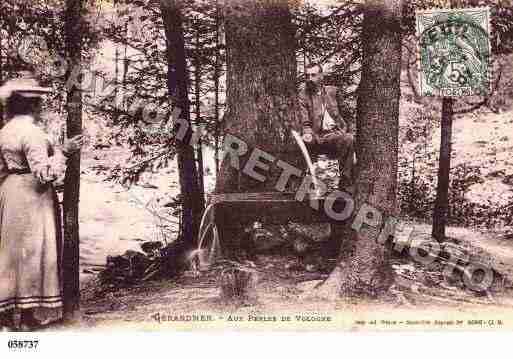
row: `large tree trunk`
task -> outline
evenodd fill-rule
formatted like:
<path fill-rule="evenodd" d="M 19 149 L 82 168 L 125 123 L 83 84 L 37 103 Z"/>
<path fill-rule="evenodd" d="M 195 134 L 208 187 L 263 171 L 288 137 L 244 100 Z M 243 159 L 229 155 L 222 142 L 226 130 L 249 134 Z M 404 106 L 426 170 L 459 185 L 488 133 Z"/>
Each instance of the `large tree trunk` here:
<path fill-rule="evenodd" d="M 230 164 L 230 158 L 225 157 L 222 162 L 216 185 L 216 193 L 276 191 L 275 186 L 281 170 L 270 162 L 269 158 L 259 160 L 271 166 L 268 170 L 256 170 L 266 179 L 261 181 L 248 174 L 244 169 L 250 154 L 256 148 L 297 167 L 302 165 L 300 153 L 290 133 L 291 128 L 297 128 L 296 110 L 297 106 L 295 40 L 290 11 L 286 0 L 233 0 L 225 3 L 225 20 L 227 71 L 227 110 L 224 117 L 225 135 L 225 148 L 227 135 L 233 136 L 247 144 L 248 149 L 245 155 L 241 156 L 238 169 Z M 236 223 L 226 222 L 220 232 L 224 253 L 229 256 L 240 249 L 237 240 L 242 234 Z M 296 153 L 285 153 L 287 148 L 294 148 Z"/>
<path fill-rule="evenodd" d="M 214 103 L 215 132 L 214 137 L 215 137 L 214 142 L 215 150 L 214 148 L 215 162 L 215 173 L 217 178 L 219 172 L 220 166 L 219 162 L 220 144 L 220 103 L 219 99 L 220 87 L 221 66 L 220 41 L 220 14 L 218 0 L 216 0 L 215 5 L 216 8 L 215 13 L 215 50 L 214 85 L 215 96 Z"/>
<path fill-rule="evenodd" d="M 195 90 L 194 88 L 195 95 L 195 122 L 199 132 L 202 124 L 201 115 L 201 102 L 200 87 L 202 79 L 201 78 L 201 62 L 199 53 L 200 51 L 200 38 L 199 29 L 196 29 L 196 40 L 195 44 L 196 52 L 194 60 L 195 74 Z M 196 158 L 198 165 L 198 180 L 199 184 L 200 196 L 204 198 L 205 193 L 204 178 L 203 146 L 201 137 L 199 137 L 196 149 Z"/>
<path fill-rule="evenodd" d="M 73 320 L 78 313 L 80 298 L 79 271 L 79 224 L 78 211 L 80 187 L 80 153 L 74 153 L 69 160 L 64 185 L 63 214 L 64 235 L 63 274 L 64 313 L 67 320 Z M 83 0 L 67 0 L 65 14 L 65 41 L 68 64 L 68 76 L 74 71 L 80 71 L 82 58 L 82 32 L 81 28 L 82 20 Z M 80 90 L 75 85 L 67 89 L 67 135 L 68 139 L 82 133 L 82 95 Z"/>
<path fill-rule="evenodd" d="M 3 85 L 4 79 L 4 75 L 3 71 L 4 65 L 3 66 L 4 61 L 3 56 L 3 42 L 2 33 L 0 30 L 0 85 Z M 4 111 L 3 104 L 0 100 L 0 128 L 2 128 L 4 123 Z"/>
<path fill-rule="evenodd" d="M 188 82 L 181 11 L 179 1 L 171 0 L 161 0 L 160 6 L 164 24 L 167 44 L 168 78 L 168 89 L 171 102 L 173 106 L 182 110 L 180 116 L 190 124 L 190 105 L 188 97 Z M 204 207 L 204 199 L 200 193 L 198 181 L 198 173 L 195 161 L 194 148 L 188 144 L 192 133 L 192 128 L 189 124 L 188 132 L 183 141 L 177 142 L 177 159 L 179 175 L 179 179 L 182 201 L 181 236 L 183 241 L 195 247 L 201 217 Z"/>
<path fill-rule="evenodd" d="M 435 204 L 433 215 L 433 221 L 432 236 L 442 242 L 445 238 L 445 232 L 448 216 L 449 206 L 449 202 L 448 198 L 450 178 L 451 158 L 452 147 L 451 143 L 452 135 L 453 105 L 453 98 L 443 98 L 442 103 L 441 128 L 441 132 L 440 153 L 438 173 L 438 179 Z"/>
<path fill-rule="evenodd" d="M 401 0 L 367 1 L 364 10 L 363 31 L 362 36 L 363 52 L 362 75 L 358 95 L 356 148 L 358 163 L 356 180 L 357 190 L 355 201 L 355 217 L 362 213 L 362 206 L 367 205 L 381 212 L 383 220 L 396 215 L 397 164 L 398 158 L 398 127 L 400 88 L 401 54 L 401 31 L 400 26 Z M 374 226 L 363 225 L 359 231 L 353 230 L 348 243 L 343 246 L 339 263 L 330 276 L 318 289 L 317 294 L 325 297 L 336 298 L 339 294 L 354 295 L 375 296 L 387 289 L 391 283 L 392 275 L 384 245 L 377 241 L 383 221 Z"/>
<path fill-rule="evenodd" d="M 225 133 L 244 141 L 248 146 L 248 155 L 254 147 L 276 156 L 284 156 L 284 149 L 291 148 L 293 140 L 290 134 L 290 129 L 297 126 L 296 113 L 296 64 L 294 30 L 292 25 L 290 12 L 286 1 L 258 0 L 233 0 L 225 4 L 225 21 L 227 61 L 227 110 L 224 117 Z M 268 190 L 274 191 L 273 169 L 269 169 L 268 181 L 261 182 L 241 173 L 247 159 L 242 156 L 239 170 L 230 166 L 226 158 L 221 165 L 220 174 L 216 184 L 216 192 L 238 192 Z"/>

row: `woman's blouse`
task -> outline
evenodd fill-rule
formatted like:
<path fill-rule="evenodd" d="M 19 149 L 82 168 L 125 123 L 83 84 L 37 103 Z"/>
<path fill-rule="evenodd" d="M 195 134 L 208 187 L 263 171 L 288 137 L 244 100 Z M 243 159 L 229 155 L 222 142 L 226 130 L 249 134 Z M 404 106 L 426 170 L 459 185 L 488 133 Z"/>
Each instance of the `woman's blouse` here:
<path fill-rule="evenodd" d="M 55 151 L 47 135 L 41 128 L 36 125 L 33 116 L 14 116 L 0 131 L 0 182 L 11 173 L 31 173 L 43 184 L 62 179 L 65 173 L 66 166 L 65 164 L 66 160 L 64 155 L 59 151 Z"/>

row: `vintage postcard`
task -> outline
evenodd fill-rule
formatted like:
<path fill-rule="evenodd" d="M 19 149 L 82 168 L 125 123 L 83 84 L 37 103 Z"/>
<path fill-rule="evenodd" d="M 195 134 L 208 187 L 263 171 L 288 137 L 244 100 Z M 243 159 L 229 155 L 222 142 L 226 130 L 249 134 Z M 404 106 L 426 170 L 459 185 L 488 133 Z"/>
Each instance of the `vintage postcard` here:
<path fill-rule="evenodd" d="M 427 1 L 375 0 L 371 1 L 201 0 L 1 0 L 0 9 L 0 327 L 11 350 L 37 350 L 35 342 L 17 340 L 15 332 L 45 333 L 120 329 L 154 331 L 407 331 L 495 331 L 513 328 L 513 3 L 506 1 Z"/>

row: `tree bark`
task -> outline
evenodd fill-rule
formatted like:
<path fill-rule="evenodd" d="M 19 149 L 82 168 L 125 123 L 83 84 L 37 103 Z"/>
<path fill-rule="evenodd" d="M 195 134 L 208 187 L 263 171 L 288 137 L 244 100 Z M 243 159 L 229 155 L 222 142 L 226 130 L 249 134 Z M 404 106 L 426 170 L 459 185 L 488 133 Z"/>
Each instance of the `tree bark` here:
<path fill-rule="evenodd" d="M 220 146 L 220 135 L 221 137 L 220 128 L 221 127 L 220 120 L 220 105 L 219 101 L 220 83 L 221 70 L 220 68 L 221 64 L 220 57 L 221 57 L 220 50 L 220 20 L 219 7 L 218 0 L 216 0 L 215 5 L 215 50 L 214 85 L 215 96 L 214 103 L 215 133 L 214 145 L 215 147 L 214 153 L 215 157 L 215 173 L 217 178 L 219 172 L 220 166 L 219 160 Z"/>
<path fill-rule="evenodd" d="M 167 83 L 171 104 L 175 107 L 181 109 L 181 117 L 189 123 L 188 132 L 183 141 L 177 141 L 177 158 L 180 188 L 182 199 L 181 230 L 180 228 L 181 238 L 192 246 L 196 245 L 198 231 L 202 213 L 204 208 L 204 199 L 200 194 L 197 168 L 195 163 L 194 148 L 188 144 L 192 133 L 190 114 L 190 105 L 188 97 L 188 80 L 181 10 L 180 9 L 180 1 L 170 0 L 161 0 L 160 7 L 164 25 L 167 45 L 168 79 Z"/>
<path fill-rule="evenodd" d="M 113 45 L 115 46 L 115 56 L 114 60 L 115 68 L 115 78 L 114 97 L 116 104 L 119 97 L 119 90 L 120 92 L 119 85 L 120 84 L 119 77 L 119 59 L 120 57 L 119 46 L 117 42 Z M 114 0 L 113 2 L 114 6 L 115 14 L 116 18 L 118 15 L 118 0 Z M 115 111 L 114 119 L 114 123 L 117 123 L 118 116 L 120 108 L 116 108 Z M 122 110 L 124 110 L 125 100 L 127 100 L 123 98 L 123 100 L 120 105 L 123 106 Z M 122 90 L 124 93 L 124 86 Z"/>
<path fill-rule="evenodd" d="M 76 319 L 80 305 L 79 262 L 79 218 L 80 168 L 80 152 L 72 155 L 69 159 L 64 183 L 63 216 L 64 233 L 63 274 L 64 313 L 66 321 Z M 71 72 L 81 70 L 82 60 L 82 24 L 83 0 L 67 0 L 65 14 L 65 42 L 69 70 L 67 76 L 70 76 Z M 68 139 L 82 133 L 82 95 L 80 90 L 75 85 L 67 89 L 67 135 Z"/>
<path fill-rule="evenodd" d="M 445 231 L 447 222 L 449 207 L 449 203 L 448 196 L 449 192 L 450 170 L 451 166 L 450 162 L 451 158 L 452 146 L 451 142 L 452 138 L 452 128 L 454 99 L 450 98 L 442 98 L 441 130 L 440 152 L 435 205 L 433 213 L 433 219 L 432 236 L 439 241 L 445 240 Z M 447 0 L 446 6 L 451 8 L 456 5 L 456 0 Z"/>
<path fill-rule="evenodd" d="M 291 128 L 297 128 L 298 121 L 296 117 L 297 106 L 295 40 L 290 11 L 285 0 L 274 1 L 270 0 L 234 0 L 226 3 L 225 10 L 226 52 L 227 60 L 227 109 L 224 117 L 225 133 L 237 137 L 248 145 L 247 155 L 257 148 L 294 165 L 295 156 L 284 153 L 286 148 L 297 148 L 290 133 Z M 272 165 L 267 173 L 263 173 L 268 180 L 262 182 L 245 175 L 242 171 L 249 156 L 241 156 L 240 169 L 232 168 L 225 157 L 222 163 L 216 185 L 216 192 L 273 191 L 278 172 Z"/>
<path fill-rule="evenodd" d="M 222 161 L 216 183 L 216 193 L 253 192 L 269 192 L 276 191 L 276 184 L 281 170 L 270 160 L 259 160 L 269 166 L 268 170 L 255 170 L 263 176 L 262 180 L 255 179 L 244 170 L 251 154 L 256 148 L 297 168 L 302 168 L 303 164 L 301 154 L 291 135 L 291 129 L 298 128 L 296 80 L 297 76 L 296 47 L 295 33 L 287 0 L 234 0 L 226 2 L 224 9 L 226 44 L 227 80 L 227 106 L 223 121 L 225 142 L 228 134 L 247 144 L 247 152 L 239 158 L 238 168 L 230 165 L 230 158 L 226 157 Z M 241 225 L 227 220 L 219 230 L 224 255 L 230 257 L 238 257 L 241 249 L 240 241 L 244 230 Z M 292 190 L 298 183 L 294 183 L 285 189 Z M 287 152 L 287 148 L 294 148 L 294 152 Z"/>
<path fill-rule="evenodd" d="M 435 205 L 433 213 L 433 224 L 432 233 L 433 237 L 439 241 L 445 240 L 445 231 L 447 223 L 449 207 L 449 202 L 448 197 L 450 180 L 451 158 L 452 146 L 451 141 L 452 137 L 453 105 L 454 100 L 451 98 L 443 98 L 442 103 L 441 130 L 440 155 L 439 161 L 438 176 Z"/>
<path fill-rule="evenodd" d="M 196 29 L 196 41 L 195 45 L 196 49 L 196 54 L 194 67 L 195 67 L 195 111 L 195 122 L 199 132 L 201 128 L 201 98 L 200 94 L 201 76 L 201 62 L 199 54 L 200 48 L 200 38 L 199 29 Z M 197 144 L 196 150 L 196 154 L 198 166 L 198 178 L 200 195 L 203 199 L 205 194 L 204 177 L 203 147 L 201 136 L 199 138 Z"/>
<path fill-rule="evenodd" d="M 3 67 L 3 61 L 4 63 L 3 56 L 3 40 L 1 30 L 0 32 L 0 85 L 3 85 L 4 80 Z M 0 128 L 2 128 L 4 124 L 4 107 L 2 102 L 0 100 Z"/>
<path fill-rule="evenodd" d="M 387 289 L 390 285 L 393 278 L 385 246 L 377 241 L 382 225 L 386 219 L 397 214 L 396 198 L 398 163 L 398 127 L 400 88 L 401 56 L 401 30 L 400 26 L 401 0 L 368 1 L 364 8 L 363 30 L 362 35 L 363 57 L 361 81 L 358 94 L 356 148 L 358 161 L 354 215 L 357 216 L 363 205 L 367 205 L 379 211 L 382 215 L 383 220 L 380 225 L 372 227 L 364 224 L 359 231 L 352 230 L 349 241 L 343 244 L 338 264 L 329 277 L 317 290 L 315 294 L 335 300 L 340 294 L 347 296 L 355 295 L 375 297 Z"/>

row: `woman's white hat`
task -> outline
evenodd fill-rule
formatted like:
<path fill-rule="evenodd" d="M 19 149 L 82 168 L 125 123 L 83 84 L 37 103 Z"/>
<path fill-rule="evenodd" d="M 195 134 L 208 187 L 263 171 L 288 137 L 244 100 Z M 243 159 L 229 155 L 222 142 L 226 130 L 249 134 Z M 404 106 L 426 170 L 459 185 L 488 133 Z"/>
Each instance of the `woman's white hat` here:
<path fill-rule="evenodd" d="M 0 100 L 6 101 L 14 92 L 24 97 L 34 98 L 41 97 L 45 94 L 52 93 L 52 88 L 40 86 L 38 82 L 34 76 L 31 72 L 20 72 L 21 77 L 9 80 L 2 86 L 0 88 Z"/>

